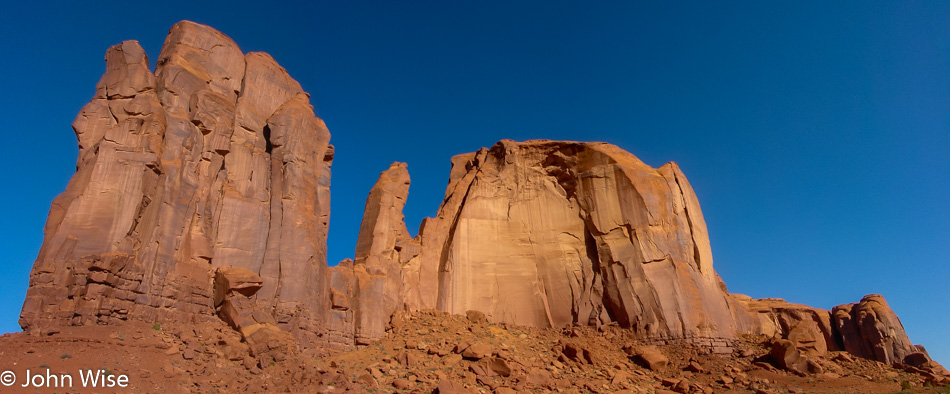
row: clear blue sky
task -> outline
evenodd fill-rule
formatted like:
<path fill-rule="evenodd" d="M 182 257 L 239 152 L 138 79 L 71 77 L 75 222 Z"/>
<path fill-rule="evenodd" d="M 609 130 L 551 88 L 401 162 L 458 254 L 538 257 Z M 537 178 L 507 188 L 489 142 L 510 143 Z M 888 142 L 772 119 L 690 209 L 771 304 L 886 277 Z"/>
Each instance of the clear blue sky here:
<path fill-rule="evenodd" d="M 108 46 L 127 39 L 139 39 L 154 63 L 168 28 L 182 18 L 208 24 L 231 36 L 246 51 L 268 51 L 311 93 L 318 115 L 325 119 L 337 149 L 333 172 L 330 264 L 352 255 L 365 198 L 377 175 L 393 161 L 408 161 L 413 182 L 405 214 L 413 234 L 424 216 L 435 214 L 447 181 L 450 156 L 487 146 L 504 137 L 519 140 L 536 138 L 608 141 L 629 150 L 653 166 L 678 161 L 697 192 L 710 230 L 716 269 L 732 291 L 759 297 L 778 297 L 823 308 L 856 301 L 868 293 L 884 293 L 914 341 L 926 345 L 936 359 L 950 363 L 950 308 L 950 2 L 676 2 L 597 4 L 590 2 L 379 2 L 315 2 L 306 6 L 261 2 L 211 6 L 149 2 L 93 3 L 69 1 L 57 6 L 11 2 L 0 17 L 0 116 L 3 120 L 2 196 L 0 332 L 19 330 L 16 322 L 51 200 L 62 191 L 75 168 L 76 142 L 69 125 L 104 71 L 103 55 Z"/>

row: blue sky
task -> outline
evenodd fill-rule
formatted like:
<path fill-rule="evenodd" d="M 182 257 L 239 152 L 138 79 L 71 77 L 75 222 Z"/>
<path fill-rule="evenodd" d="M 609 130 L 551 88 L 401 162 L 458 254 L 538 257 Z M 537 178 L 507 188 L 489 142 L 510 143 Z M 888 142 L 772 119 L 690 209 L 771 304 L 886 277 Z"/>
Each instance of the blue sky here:
<path fill-rule="evenodd" d="M 333 167 L 330 264 L 352 255 L 366 195 L 378 175 L 393 161 L 407 161 L 413 181 L 405 214 L 413 234 L 424 216 L 435 214 L 447 181 L 450 157 L 508 138 L 520 140 L 537 138 L 608 141 L 628 150 L 652 166 L 678 161 L 699 196 L 711 236 L 715 267 L 732 291 L 759 297 L 778 297 L 823 308 L 856 301 L 868 293 L 883 293 L 900 317 L 913 342 L 924 344 L 938 361 L 950 362 L 948 291 L 950 273 L 950 2 L 616 2 L 433 2 L 395 2 L 309 2 L 305 5 L 257 2 L 216 5 L 133 2 L 64 2 L 59 6 L 12 3 L 0 17 L 0 109 L 5 139 L 0 241 L 6 257 L 0 262 L 0 332 L 13 332 L 51 200 L 64 189 L 75 168 L 76 142 L 69 124 L 90 97 L 104 69 L 103 54 L 109 46 L 129 38 L 141 41 L 153 64 L 169 27 L 183 18 L 210 25 L 231 36 L 245 51 L 267 51 L 311 93 L 317 113 L 327 122 L 337 154 Z"/>

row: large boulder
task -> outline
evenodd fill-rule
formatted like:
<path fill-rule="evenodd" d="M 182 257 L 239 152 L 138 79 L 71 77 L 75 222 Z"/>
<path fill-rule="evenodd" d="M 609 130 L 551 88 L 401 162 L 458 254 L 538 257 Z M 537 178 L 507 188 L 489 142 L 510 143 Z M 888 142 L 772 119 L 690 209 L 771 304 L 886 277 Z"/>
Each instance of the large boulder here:
<path fill-rule="evenodd" d="M 777 339 L 772 342 L 770 355 L 779 367 L 800 375 L 813 374 L 822 372 L 822 367 L 811 357 L 806 352 L 801 350 L 798 343 L 790 340 L 782 339 Z"/>
<path fill-rule="evenodd" d="M 666 367 L 669 363 L 669 359 L 655 346 L 638 346 L 625 348 L 624 351 L 636 362 L 652 370 L 657 371 Z"/>
<path fill-rule="evenodd" d="M 214 301 L 215 307 L 219 305 L 226 299 L 224 298 L 232 293 L 238 293 L 250 297 L 260 290 L 263 284 L 263 279 L 255 273 L 243 268 L 225 267 L 220 267 L 215 271 L 214 284 Z"/>

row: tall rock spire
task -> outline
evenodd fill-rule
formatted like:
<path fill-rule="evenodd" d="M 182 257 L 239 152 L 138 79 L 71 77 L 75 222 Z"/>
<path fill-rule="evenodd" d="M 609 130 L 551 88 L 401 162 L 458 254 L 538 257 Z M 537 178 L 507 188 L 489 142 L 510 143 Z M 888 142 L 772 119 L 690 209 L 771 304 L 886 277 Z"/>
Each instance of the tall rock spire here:
<path fill-rule="evenodd" d="M 106 53 L 106 71 L 91 102 L 82 109 L 73 125 L 81 149 L 77 172 L 52 206 L 43 246 L 36 261 L 20 322 L 27 329 L 65 323 L 76 324 L 105 323 L 132 318 L 146 320 L 178 319 L 199 321 L 214 316 L 210 285 L 215 267 L 245 268 L 264 277 L 264 288 L 254 297 L 259 306 L 275 315 L 279 324 L 296 334 L 303 347 L 318 346 L 327 308 L 326 240 L 329 210 L 329 171 L 333 156 L 325 123 L 315 117 L 307 94 L 267 53 L 244 53 L 230 38 L 207 26 L 185 21 L 171 27 L 153 73 L 148 70 L 148 59 L 139 44 L 131 40 L 112 47 Z"/>

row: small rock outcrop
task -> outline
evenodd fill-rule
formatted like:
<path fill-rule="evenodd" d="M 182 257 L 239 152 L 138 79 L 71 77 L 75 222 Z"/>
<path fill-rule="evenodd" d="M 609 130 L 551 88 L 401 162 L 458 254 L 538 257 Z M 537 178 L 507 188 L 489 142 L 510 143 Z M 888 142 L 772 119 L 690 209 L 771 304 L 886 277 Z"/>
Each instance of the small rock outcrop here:
<path fill-rule="evenodd" d="M 792 303 L 776 298 L 756 299 L 740 294 L 730 294 L 730 296 L 751 313 L 752 317 L 747 327 L 742 327 L 743 331 L 752 334 L 760 334 L 800 342 L 802 348 L 809 348 L 822 355 L 829 350 L 841 350 L 836 337 L 836 332 L 831 322 L 831 315 L 829 311 L 804 305 Z"/>
<path fill-rule="evenodd" d="M 922 348 L 911 343 L 899 319 L 881 295 L 872 294 L 864 297 L 857 303 L 838 305 L 832 311 L 835 326 L 841 337 L 841 341 L 845 350 L 857 356 L 883 362 L 887 364 L 898 363 L 917 365 L 930 360 Z"/>

